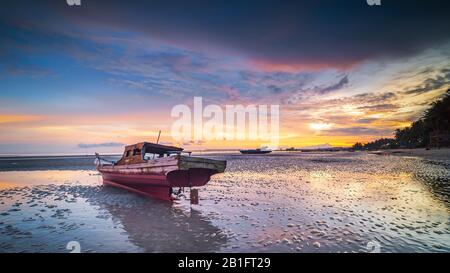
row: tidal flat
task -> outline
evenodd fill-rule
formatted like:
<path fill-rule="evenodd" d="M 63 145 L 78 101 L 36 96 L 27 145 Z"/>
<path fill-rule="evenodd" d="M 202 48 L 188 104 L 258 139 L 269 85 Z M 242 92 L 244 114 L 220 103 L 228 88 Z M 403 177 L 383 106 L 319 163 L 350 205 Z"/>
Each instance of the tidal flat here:
<path fill-rule="evenodd" d="M 436 158 L 413 155 L 378 155 L 365 152 L 325 152 L 321 153 L 275 152 L 264 156 L 246 156 L 235 153 L 210 153 L 201 155 L 228 161 L 226 173 L 215 175 L 205 187 L 199 188 L 200 200 L 199 205 L 189 205 L 189 189 L 174 203 L 157 201 L 118 189 L 102 186 L 102 178 L 95 169 L 92 157 L 0 157 L 0 252 L 71 252 L 67 245 L 70 241 L 79 243 L 81 252 L 374 252 L 450 252 L 450 158 L 444 155 Z"/>

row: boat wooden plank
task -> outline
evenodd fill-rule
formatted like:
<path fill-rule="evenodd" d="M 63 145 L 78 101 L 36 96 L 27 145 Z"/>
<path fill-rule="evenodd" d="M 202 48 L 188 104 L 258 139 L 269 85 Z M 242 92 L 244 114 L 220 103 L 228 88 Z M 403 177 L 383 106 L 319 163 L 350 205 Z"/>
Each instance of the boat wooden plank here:
<path fill-rule="evenodd" d="M 216 160 L 203 158 L 189 157 L 185 156 L 181 156 L 179 163 L 179 166 L 180 170 L 187 170 L 195 168 L 201 168 L 214 170 L 219 173 L 224 171 L 226 167 L 226 161 Z"/>

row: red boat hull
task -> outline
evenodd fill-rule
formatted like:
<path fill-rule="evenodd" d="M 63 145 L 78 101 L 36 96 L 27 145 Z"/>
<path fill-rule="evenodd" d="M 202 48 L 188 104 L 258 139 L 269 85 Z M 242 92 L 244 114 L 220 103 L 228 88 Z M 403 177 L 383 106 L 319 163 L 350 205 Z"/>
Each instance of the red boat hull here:
<path fill-rule="evenodd" d="M 100 171 L 102 175 L 104 185 L 113 186 L 154 198 L 169 201 L 173 200 L 172 195 L 172 187 L 193 187 L 204 186 L 209 181 L 211 176 L 217 172 L 211 169 L 197 169 L 184 170 L 177 170 L 169 172 L 167 175 L 163 174 L 130 174 L 115 172 L 108 172 Z"/>

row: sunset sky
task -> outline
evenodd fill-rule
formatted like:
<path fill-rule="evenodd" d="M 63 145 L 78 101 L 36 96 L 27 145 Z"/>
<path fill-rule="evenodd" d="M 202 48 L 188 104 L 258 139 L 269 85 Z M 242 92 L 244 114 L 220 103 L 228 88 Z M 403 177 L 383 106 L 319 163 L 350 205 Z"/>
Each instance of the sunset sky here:
<path fill-rule="evenodd" d="M 259 142 L 217 141 L 196 143 L 175 143 L 170 136 L 171 125 L 175 119 L 170 116 L 171 108 L 178 104 L 192 104 L 194 96 L 203 96 L 204 103 L 224 106 L 228 104 L 280 104 L 280 146 L 299 147 L 327 144 L 335 146 L 349 146 L 358 141 L 365 142 L 382 137 L 391 137 L 395 129 L 407 126 L 421 115 L 428 105 L 450 87 L 450 21 L 448 1 L 382 1 L 382 6 L 368 6 L 365 0 L 331 1 L 170 1 L 82 0 L 81 7 L 69 7 L 64 0 L 42 1 L 3 1 L 0 10 L 0 154 L 32 154 L 120 152 L 123 144 L 155 140 L 161 129 L 163 143 L 182 145 L 188 149 L 240 148 L 260 146 Z"/>

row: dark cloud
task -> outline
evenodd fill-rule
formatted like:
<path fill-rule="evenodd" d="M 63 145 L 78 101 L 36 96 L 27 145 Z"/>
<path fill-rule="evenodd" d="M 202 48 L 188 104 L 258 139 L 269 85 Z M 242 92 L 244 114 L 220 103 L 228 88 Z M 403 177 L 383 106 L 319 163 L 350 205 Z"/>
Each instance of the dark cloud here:
<path fill-rule="evenodd" d="M 387 103 L 385 104 L 379 104 L 362 106 L 358 107 L 358 109 L 363 110 L 378 111 L 376 112 L 385 111 L 390 111 L 395 110 L 399 108 L 399 106 L 394 104 Z"/>
<path fill-rule="evenodd" d="M 353 96 L 354 97 L 344 98 L 343 100 L 357 104 L 376 104 L 381 103 L 395 99 L 398 96 L 393 92 L 386 92 L 382 93 L 364 93 Z"/>
<path fill-rule="evenodd" d="M 204 69 L 208 67 L 207 60 L 203 55 L 202 59 L 198 58 L 193 58 L 192 53 L 189 55 L 185 53 L 175 52 L 158 52 L 156 53 L 148 54 L 137 56 L 137 58 L 141 64 L 150 67 L 155 67 L 155 66 L 166 69 L 168 71 L 175 74 L 182 74 L 186 71 L 197 71 L 200 69 Z"/>
<path fill-rule="evenodd" d="M 189 146 L 194 145 L 200 146 L 206 143 L 207 142 L 203 141 L 199 140 L 200 141 L 191 141 L 182 143 L 184 147 L 185 146 Z"/>
<path fill-rule="evenodd" d="M 447 42 L 450 34 L 450 17 L 448 13 L 450 2 L 437 0 L 383 1 L 381 6 L 368 6 L 365 0 L 344 1 L 340 0 L 268 1 L 208 1 L 204 0 L 190 1 L 153 1 L 136 0 L 132 1 L 114 0 L 105 1 L 97 0 L 82 1 L 82 7 L 68 7 L 64 0 L 58 1 L 33 1 L 20 0 L 3 3 L 1 15 L 6 18 L 13 14 L 17 21 L 23 16 L 36 17 L 54 25 L 63 24 L 66 20 L 73 24 L 72 28 L 78 26 L 113 28 L 138 33 L 142 33 L 184 46 L 207 49 L 215 48 L 220 50 L 224 49 L 241 54 L 259 62 L 270 63 L 335 66 L 341 67 L 373 58 L 402 57 Z"/>
<path fill-rule="evenodd" d="M 447 86 L 450 86 L 450 70 L 448 69 L 443 69 L 442 71 L 441 69 L 441 74 L 433 78 L 429 78 L 424 81 L 421 85 L 417 86 L 414 88 L 403 92 L 404 94 L 409 95 L 418 95 L 433 91 Z"/>
<path fill-rule="evenodd" d="M 122 147 L 126 145 L 122 143 L 112 142 L 108 142 L 110 143 L 92 143 L 88 144 L 86 143 L 82 143 L 78 144 L 78 147 L 81 148 L 92 148 L 109 147 Z"/>
<path fill-rule="evenodd" d="M 310 75 L 309 73 L 306 73 L 303 80 L 298 82 L 298 83 L 294 88 L 290 88 L 291 92 L 285 92 L 288 96 L 281 99 L 281 103 L 285 105 L 294 105 L 302 101 L 308 100 L 311 96 L 318 95 L 323 95 L 335 91 L 339 90 L 346 86 L 349 82 L 348 75 L 343 76 L 339 81 L 333 84 L 325 86 L 321 85 L 312 87 L 307 87 L 306 84 L 309 81 Z M 276 93 L 278 94 L 282 92 Z M 282 80 L 279 81 L 282 82 Z"/>
<path fill-rule="evenodd" d="M 348 76 L 349 75 L 345 75 L 340 81 L 335 84 L 324 88 L 318 91 L 320 92 L 317 93 L 324 94 L 341 89 L 349 83 Z"/>
<path fill-rule="evenodd" d="M 377 119 L 375 118 L 362 118 L 364 119 L 360 119 L 356 120 L 357 123 L 364 124 L 369 124 L 375 121 L 377 121 Z"/>
<path fill-rule="evenodd" d="M 283 92 L 283 89 L 278 86 L 274 85 L 269 85 L 267 88 L 269 89 L 271 93 L 275 94 L 279 94 Z"/>
<path fill-rule="evenodd" d="M 364 135 L 368 135 L 383 136 L 388 135 L 393 133 L 392 129 L 380 129 L 364 127 L 350 127 L 346 128 L 341 128 L 326 130 L 321 132 L 321 135 L 330 136 L 343 135 L 347 136 Z"/>

